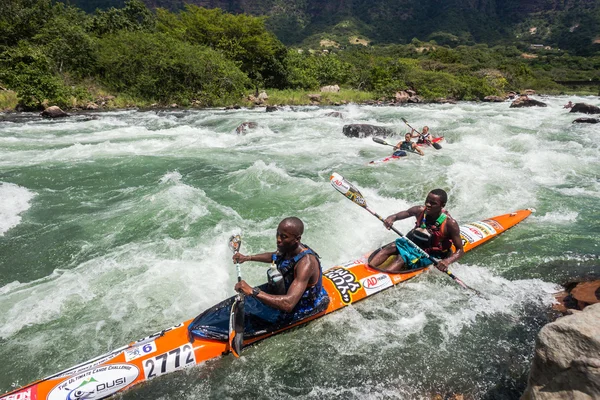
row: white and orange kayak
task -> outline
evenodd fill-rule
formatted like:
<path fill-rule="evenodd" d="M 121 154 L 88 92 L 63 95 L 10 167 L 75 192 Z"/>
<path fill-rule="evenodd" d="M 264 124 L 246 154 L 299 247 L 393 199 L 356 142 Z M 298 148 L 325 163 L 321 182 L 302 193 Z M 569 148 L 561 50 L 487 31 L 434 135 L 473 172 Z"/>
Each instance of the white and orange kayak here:
<path fill-rule="evenodd" d="M 176 326 L 166 329 L 95 358 L 1 396 L 0 400 L 47 400 L 102 399 L 126 390 L 139 383 L 150 380 L 175 371 L 190 367 L 230 352 L 228 341 L 195 337 L 190 329 L 195 319 L 191 319 Z M 329 296 L 330 301 L 326 309 L 309 317 L 264 333 L 255 335 L 244 341 L 245 346 L 325 315 L 366 298 L 425 272 L 427 268 L 412 270 L 400 273 L 390 274 L 367 267 L 369 254 L 349 262 L 335 266 L 323 272 L 323 285 Z M 532 210 L 526 209 L 459 226 L 465 252 L 469 251 L 493 238 L 522 221 L 530 215 Z"/>

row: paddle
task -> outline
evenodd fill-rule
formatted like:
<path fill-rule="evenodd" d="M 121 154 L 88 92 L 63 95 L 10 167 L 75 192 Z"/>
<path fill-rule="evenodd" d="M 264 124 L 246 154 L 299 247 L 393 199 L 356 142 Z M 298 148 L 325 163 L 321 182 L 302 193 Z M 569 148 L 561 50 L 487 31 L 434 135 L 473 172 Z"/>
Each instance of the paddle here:
<path fill-rule="evenodd" d="M 395 145 L 387 143 L 387 142 L 382 139 L 376 137 L 372 137 L 373 141 L 379 144 L 386 145 L 390 146 L 395 147 Z"/>
<path fill-rule="evenodd" d="M 370 213 L 381 221 L 384 222 L 383 218 L 375 212 L 369 208 L 364 198 L 357 188 L 340 175 L 334 172 L 331 176 L 330 179 L 332 186 L 346 197 L 356 204 L 367 210 Z M 408 243 L 410 244 L 422 254 L 432 261 L 434 265 L 438 264 L 439 260 L 433 257 L 428 254 L 409 239 L 407 238 L 399 231 L 392 226 L 390 229 L 400 236 L 405 238 Z M 445 272 L 458 284 L 465 289 L 471 290 L 478 295 L 482 295 L 479 291 L 470 287 L 448 270 Z"/>
<path fill-rule="evenodd" d="M 231 308 L 229 324 L 229 343 L 230 349 L 234 356 L 239 358 L 243 346 L 243 342 L 245 305 L 245 297 L 243 293 L 238 293 Z M 234 254 L 238 253 L 241 246 L 241 239 L 240 235 L 232 235 L 229 240 L 229 247 Z M 236 263 L 238 278 L 238 282 L 241 281 L 241 275 L 240 264 Z"/>
<path fill-rule="evenodd" d="M 406 119 L 401 117 L 402 121 L 410 128 L 418 133 L 422 137 L 424 136 L 423 133 L 415 129 L 409 124 L 408 123 Z M 436 150 L 439 150 L 443 147 L 438 143 L 434 143 L 429 140 L 427 140 L 428 143 L 433 146 Z"/>

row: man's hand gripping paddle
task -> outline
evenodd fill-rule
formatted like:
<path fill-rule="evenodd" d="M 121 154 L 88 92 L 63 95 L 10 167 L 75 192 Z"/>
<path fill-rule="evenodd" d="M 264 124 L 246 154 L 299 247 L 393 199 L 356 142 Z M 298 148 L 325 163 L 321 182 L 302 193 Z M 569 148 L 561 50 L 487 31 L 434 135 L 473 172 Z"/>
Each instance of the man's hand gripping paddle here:
<path fill-rule="evenodd" d="M 245 295 L 242 293 L 238 293 L 231 308 L 229 324 L 229 346 L 231 351 L 235 357 L 239 357 L 243 346 L 244 321 L 245 313 L 244 307 L 245 305 Z M 229 247 L 234 254 L 239 252 L 241 245 L 241 235 L 232 235 L 229 240 Z M 240 264 L 236 263 L 238 277 L 238 282 L 241 281 L 241 275 Z"/>
<path fill-rule="evenodd" d="M 423 137 L 423 133 L 415 129 L 409 124 L 405 118 L 401 118 L 404 123 L 410 128 L 418 133 L 419 133 L 420 136 Z M 438 143 L 434 143 L 430 141 L 428 141 L 429 144 L 433 146 L 436 150 L 439 150 L 443 147 Z"/>
<path fill-rule="evenodd" d="M 364 198 L 357 188 L 340 175 L 336 173 L 333 173 L 330 178 L 330 182 L 333 187 L 353 202 L 365 209 L 381 221 L 384 222 L 383 218 L 375 212 L 369 208 Z M 439 259 L 432 257 L 407 238 L 399 231 L 393 227 L 389 228 L 400 236 L 405 238 L 407 242 L 430 260 L 437 266 Z M 479 291 L 470 287 L 448 270 L 445 272 L 458 284 L 465 289 L 473 291 L 477 295 L 482 295 Z"/>

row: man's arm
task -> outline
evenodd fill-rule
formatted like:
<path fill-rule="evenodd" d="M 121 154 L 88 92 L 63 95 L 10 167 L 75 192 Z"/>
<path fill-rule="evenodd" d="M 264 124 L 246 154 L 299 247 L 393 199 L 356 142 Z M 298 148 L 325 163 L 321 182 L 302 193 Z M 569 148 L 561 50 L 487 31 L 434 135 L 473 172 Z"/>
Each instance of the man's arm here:
<path fill-rule="evenodd" d="M 384 220 L 384 224 L 389 230 L 395 221 L 405 219 L 412 216 L 416 216 L 415 217 L 421 213 L 424 207 L 425 206 L 414 206 L 408 209 L 389 216 Z"/>
<path fill-rule="evenodd" d="M 436 267 L 441 271 L 446 272 L 448 268 L 448 265 L 456 261 L 464 255 L 464 251 L 461 237 L 460 236 L 460 229 L 457 223 L 453 218 L 449 218 L 447 222 L 447 226 L 448 232 L 450 239 L 454 245 L 456 250 L 452 255 L 440 261 Z"/>
<path fill-rule="evenodd" d="M 235 263 L 243 263 L 247 261 L 254 261 L 267 263 L 271 263 L 272 261 L 273 252 L 257 254 L 255 255 L 244 255 L 238 252 L 234 254 L 232 258 Z"/>
<path fill-rule="evenodd" d="M 314 268 L 318 268 L 318 263 L 315 256 L 309 255 L 299 261 L 295 268 L 295 277 L 288 291 L 285 295 L 273 295 L 260 290 L 256 298 L 264 304 L 285 312 L 291 312 L 294 308 L 307 288 L 309 280 L 313 274 Z M 247 295 L 252 295 L 252 287 L 244 281 L 241 281 L 236 284 L 235 289 L 243 291 Z"/>
<path fill-rule="evenodd" d="M 424 156 L 424 152 L 421 150 L 417 144 L 413 143 L 412 146 L 413 150 L 414 150 L 422 156 Z"/>

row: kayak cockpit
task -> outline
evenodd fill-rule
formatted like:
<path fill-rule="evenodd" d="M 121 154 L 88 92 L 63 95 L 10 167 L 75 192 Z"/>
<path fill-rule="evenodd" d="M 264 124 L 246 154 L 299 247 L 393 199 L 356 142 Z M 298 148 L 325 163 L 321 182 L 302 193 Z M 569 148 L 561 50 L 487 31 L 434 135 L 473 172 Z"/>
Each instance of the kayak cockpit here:
<path fill-rule="evenodd" d="M 268 306 L 252 297 L 246 295 L 244 309 L 244 340 L 250 340 L 278 331 L 307 319 L 325 311 L 329 304 L 329 297 L 324 296 L 313 309 L 300 313 L 296 312 L 286 313 Z M 190 339 L 199 338 L 227 341 L 229 333 L 229 321 L 231 308 L 236 296 L 232 296 L 205 311 L 196 317 L 188 327 Z M 261 290 L 268 292 L 268 283 L 260 286 Z"/>

